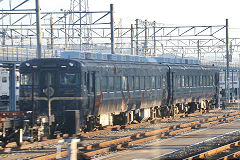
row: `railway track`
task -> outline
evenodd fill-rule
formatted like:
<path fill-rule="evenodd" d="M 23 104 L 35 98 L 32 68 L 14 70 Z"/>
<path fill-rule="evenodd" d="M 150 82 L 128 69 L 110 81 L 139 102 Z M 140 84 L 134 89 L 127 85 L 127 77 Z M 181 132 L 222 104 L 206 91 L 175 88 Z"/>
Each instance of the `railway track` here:
<path fill-rule="evenodd" d="M 144 126 L 150 124 L 155 124 L 161 122 L 165 122 L 173 120 L 174 118 L 176 119 L 182 117 L 193 117 L 198 115 L 202 115 L 202 113 L 201 112 L 198 112 L 194 113 L 186 115 L 181 114 L 177 115 L 174 117 L 167 118 L 144 122 L 145 123 L 131 124 L 120 126 L 109 126 L 101 130 L 94 131 L 80 134 L 81 137 L 88 137 L 95 136 L 97 135 L 106 133 L 110 131 L 118 131 L 122 129 L 128 129 L 136 127 Z M 20 147 L 14 142 L 8 143 L 5 148 L 0 148 L 0 154 L 9 154 L 23 151 L 25 150 L 47 146 L 53 144 L 57 144 L 59 140 L 60 137 L 57 137 L 57 139 L 48 139 L 45 137 L 41 140 L 43 141 L 31 143 L 26 141 L 24 141 Z M 8 112 L 1 112 L 2 115 L 6 116 L 10 114 L 11 115 L 14 113 L 10 112 L 6 111 Z M 63 137 L 61 138 L 66 138 L 69 136 L 66 134 L 61 136 Z"/>
<path fill-rule="evenodd" d="M 217 159 L 222 160 L 235 159 L 239 159 L 240 157 L 240 141 L 236 141 L 234 142 L 220 147 L 201 153 L 196 155 L 188 158 L 185 159 L 187 160 L 204 159 Z"/>
<path fill-rule="evenodd" d="M 89 159 L 99 154 L 102 154 L 106 152 L 119 150 L 139 144 L 147 142 L 165 137 L 174 136 L 174 135 L 194 129 L 206 127 L 211 125 L 220 123 L 224 122 L 228 122 L 236 118 L 240 117 L 240 112 L 233 112 L 235 113 L 231 113 L 218 116 L 209 118 L 181 124 L 175 125 L 157 130 L 152 131 L 133 135 L 108 141 L 93 144 L 86 146 L 82 149 L 78 151 L 78 155 L 83 159 Z M 52 154 L 46 156 L 35 158 L 35 160 L 44 159 L 54 159 L 56 158 L 56 154 Z M 68 155 L 68 151 L 63 151 L 65 152 L 61 152 L 61 156 L 64 157 Z"/>

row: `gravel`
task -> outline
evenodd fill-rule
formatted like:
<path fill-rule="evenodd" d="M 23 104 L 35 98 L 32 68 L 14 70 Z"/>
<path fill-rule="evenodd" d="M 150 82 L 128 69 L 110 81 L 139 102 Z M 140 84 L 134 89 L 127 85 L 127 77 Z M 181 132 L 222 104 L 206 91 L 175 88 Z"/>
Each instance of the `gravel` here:
<path fill-rule="evenodd" d="M 202 142 L 197 144 L 186 147 L 185 148 L 171 153 L 163 156 L 159 158 L 160 160 L 171 159 L 182 159 L 190 157 L 201 153 L 204 152 L 214 149 L 236 141 L 240 140 L 240 131 L 233 131 L 235 132 L 228 133 L 221 136 L 216 137 Z"/>

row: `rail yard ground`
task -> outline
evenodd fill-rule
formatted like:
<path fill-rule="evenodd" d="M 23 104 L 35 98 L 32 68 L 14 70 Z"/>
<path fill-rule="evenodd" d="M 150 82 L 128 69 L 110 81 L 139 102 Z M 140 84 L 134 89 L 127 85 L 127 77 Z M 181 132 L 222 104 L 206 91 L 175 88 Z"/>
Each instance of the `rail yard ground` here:
<path fill-rule="evenodd" d="M 233 121 L 222 122 L 218 124 L 210 124 L 209 126 L 181 132 L 175 134 L 163 136 L 163 137 L 126 147 L 122 147 L 112 152 L 105 152 L 87 157 L 90 159 L 125 159 L 148 158 L 157 158 L 161 157 L 161 155 L 178 150 L 211 138 L 230 132 L 238 130 L 240 126 L 238 118 Z M 100 147 L 95 147 L 103 142 L 110 141 L 122 138 L 136 135 L 136 134 L 140 135 L 145 133 L 159 130 L 168 127 L 175 126 L 179 126 L 190 122 L 199 121 L 203 119 L 209 119 L 213 117 L 224 115 L 228 113 L 236 112 L 239 111 L 233 108 L 229 108 L 225 110 L 217 110 L 214 112 L 196 115 L 194 116 L 189 115 L 189 116 L 182 118 L 177 118 L 167 121 L 153 124 L 149 123 L 135 127 L 113 131 L 104 132 L 99 134 L 93 134 L 94 132 L 92 134 L 85 137 L 81 140 L 81 144 L 83 149 L 79 150 L 79 154 L 86 155 L 92 155 L 87 153 L 99 148 Z M 3 150 L 0 156 L 1 159 L 20 159 L 28 159 L 35 158 L 56 153 L 57 143 L 57 139 L 56 142 L 35 147 L 24 149 L 13 149 L 6 154 L 7 149 Z M 67 145 L 64 145 L 62 151 L 66 150 Z M 104 145 L 99 149 L 104 149 L 108 145 L 104 146 Z M 122 142 L 117 145 L 126 143 L 127 142 Z"/>
<path fill-rule="evenodd" d="M 216 139 L 216 137 L 220 137 L 225 134 L 230 133 L 231 136 L 225 136 L 226 139 L 233 136 L 235 140 L 240 138 L 239 132 L 240 124 L 239 125 L 240 119 L 235 119 L 234 121 L 226 123 L 220 123 L 216 125 L 210 125 L 209 127 L 205 127 L 187 132 L 182 133 L 172 137 L 163 138 L 155 140 L 154 141 L 139 145 L 131 148 L 131 147 L 116 153 L 112 153 L 107 155 L 95 158 L 99 160 L 106 159 L 110 159 L 114 160 L 115 159 L 119 160 L 124 159 L 124 160 L 129 159 L 178 159 L 187 158 L 187 154 L 188 155 L 194 154 L 190 152 L 190 151 L 194 150 L 194 153 L 199 153 L 203 147 L 206 143 L 200 143 L 205 141 L 206 142 L 211 140 L 209 139 Z M 239 133 L 234 136 L 229 132 L 235 132 Z M 217 140 L 215 146 L 221 145 Z M 224 144 L 229 142 L 225 139 Z M 231 140 L 230 140 L 228 141 L 233 142 Z M 209 146 L 208 147 L 209 150 Z"/>

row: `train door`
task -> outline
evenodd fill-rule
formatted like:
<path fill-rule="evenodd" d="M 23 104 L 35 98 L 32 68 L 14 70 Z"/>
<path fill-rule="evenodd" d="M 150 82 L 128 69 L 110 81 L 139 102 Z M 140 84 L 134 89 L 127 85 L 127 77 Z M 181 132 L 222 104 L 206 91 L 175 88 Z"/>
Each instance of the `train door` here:
<path fill-rule="evenodd" d="M 221 99 L 220 94 L 219 79 L 219 72 L 216 72 L 215 74 L 214 83 L 215 87 L 216 99 L 216 103 L 217 105 L 215 106 L 220 107 L 220 101 Z"/>
<path fill-rule="evenodd" d="M 96 94 L 95 87 L 95 72 L 93 72 L 89 71 L 87 74 L 87 90 L 88 100 L 88 104 L 89 110 L 90 110 L 92 115 L 94 114 L 95 98 Z"/>
<path fill-rule="evenodd" d="M 56 95 L 56 73 L 49 71 L 45 72 L 41 72 L 40 87 L 44 95 L 44 97 L 49 97 L 49 98 L 53 96 L 55 93 Z"/>
<path fill-rule="evenodd" d="M 174 89 L 175 86 L 174 81 L 175 83 L 174 78 L 175 80 L 174 73 L 172 72 L 170 73 L 170 77 L 171 85 L 170 83 L 171 87 L 170 92 L 171 100 L 170 104 L 172 105 L 173 103 L 175 91 L 175 87 Z"/>
<path fill-rule="evenodd" d="M 172 76 L 170 67 L 168 65 L 169 68 L 167 74 L 166 80 L 167 94 L 166 93 L 167 101 L 167 105 L 171 105 L 172 101 L 171 97 L 172 99 Z"/>

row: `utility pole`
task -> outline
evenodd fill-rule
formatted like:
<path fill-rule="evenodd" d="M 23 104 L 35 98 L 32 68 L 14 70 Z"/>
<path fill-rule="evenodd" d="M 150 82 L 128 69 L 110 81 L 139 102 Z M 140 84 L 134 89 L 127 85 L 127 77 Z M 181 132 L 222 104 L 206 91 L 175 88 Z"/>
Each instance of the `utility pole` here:
<path fill-rule="evenodd" d="M 156 50 L 156 22 L 154 20 L 153 25 L 153 34 L 154 38 L 153 36 L 154 40 L 153 38 L 154 44 L 154 56 L 156 56 L 157 55 Z"/>
<path fill-rule="evenodd" d="M 134 27 L 132 23 L 131 26 L 131 55 L 134 55 Z"/>
<path fill-rule="evenodd" d="M 139 55 L 139 50 L 138 39 L 139 41 L 138 36 L 139 36 L 138 33 L 139 35 L 138 31 L 139 19 L 136 19 L 136 55 Z"/>
<path fill-rule="evenodd" d="M 65 50 L 69 49 L 68 48 L 68 40 L 67 27 L 67 14 L 65 10 L 64 12 L 64 30 L 65 34 L 64 32 L 65 40 Z"/>
<path fill-rule="evenodd" d="M 114 17 L 113 12 L 114 14 L 114 9 L 113 4 L 110 4 L 110 18 L 111 32 L 111 54 L 115 54 L 115 41 L 114 38 L 115 40 L 114 33 Z"/>
<path fill-rule="evenodd" d="M 10 93 L 9 95 L 10 105 L 9 110 L 12 111 L 16 111 L 16 78 L 15 80 L 16 76 L 15 78 L 16 74 L 15 75 L 16 68 L 16 64 L 12 64 L 11 66 L 10 64 L 9 80 L 9 85 L 10 83 L 9 88 Z"/>
<path fill-rule="evenodd" d="M 228 19 L 226 19 L 226 64 L 227 62 L 226 66 L 227 68 L 226 72 L 227 71 L 226 86 L 226 103 L 230 103 L 230 98 L 229 83 L 230 80 L 229 75 L 229 42 L 228 27 Z"/>
<path fill-rule="evenodd" d="M 197 43 L 197 47 L 198 55 L 198 60 L 201 60 L 200 45 L 200 41 L 198 39 Z"/>
<path fill-rule="evenodd" d="M 148 48 L 148 28 L 147 24 L 148 26 L 148 22 L 146 19 L 144 25 L 145 31 L 145 35 L 144 48 L 144 56 L 147 56 Z"/>
<path fill-rule="evenodd" d="M 51 45 L 52 53 L 52 57 L 54 54 L 54 39 L 53 26 L 53 18 L 51 15 L 50 19 L 50 23 L 51 33 Z"/>
<path fill-rule="evenodd" d="M 35 1 L 36 5 L 36 23 L 37 27 L 36 25 L 37 31 L 37 58 L 41 58 L 41 47 L 42 43 L 41 30 L 40 15 L 40 9 L 39 0 L 37 0 Z"/>

